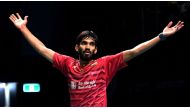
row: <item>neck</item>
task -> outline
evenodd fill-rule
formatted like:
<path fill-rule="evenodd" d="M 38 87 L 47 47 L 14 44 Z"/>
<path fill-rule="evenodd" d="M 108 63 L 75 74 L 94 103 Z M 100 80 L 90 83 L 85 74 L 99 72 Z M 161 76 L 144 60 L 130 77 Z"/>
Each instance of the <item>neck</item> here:
<path fill-rule="evenodd" d="M 92 60 L 88 60 L 88 61 L 80 59 L 79 58 L 80 66 L 83 67 L 90 63 Z"/>

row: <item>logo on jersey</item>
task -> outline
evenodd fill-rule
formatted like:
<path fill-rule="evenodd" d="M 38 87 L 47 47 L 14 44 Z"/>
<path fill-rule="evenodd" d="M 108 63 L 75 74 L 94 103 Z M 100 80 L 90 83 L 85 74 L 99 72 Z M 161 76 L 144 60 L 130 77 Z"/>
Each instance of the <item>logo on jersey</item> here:
<path fill-rule="evenodd" d="M 77 87 L 77 83 L 73 81 L 71 81 L 70 86 L 71 89 L 76 89 Z"/>
<path fill-rule="evenodd" d="M 71 81 L 70 84 L 70 88 L 73 89 L 84 89 L 91 88 L 96 86 L 96 81 L 94 80 L 90 81 L 78 82 Z"/>

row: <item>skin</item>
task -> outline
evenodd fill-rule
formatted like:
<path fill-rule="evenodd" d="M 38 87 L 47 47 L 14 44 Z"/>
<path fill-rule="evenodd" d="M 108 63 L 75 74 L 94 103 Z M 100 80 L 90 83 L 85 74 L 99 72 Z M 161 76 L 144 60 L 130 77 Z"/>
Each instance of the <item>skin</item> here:
<path fill-rule="evenodd" d="M 87 65 L 92 59 L 92 56 L 97 53 L 97 48 L 95 44 L 95 42 L 92 37 L 88 36 L 90 37 L 86 37 L 83 39 L 82 40 L 79 45 L 77 44 L 76 43 L 75 49 L 79 54 L 80 65 L 83 66 Z"/>
<path fill-rule="evenodd" d="M 151 48 L 161 41 L 162 40 L 158 37 L 160 36 L 157 36 L 147 41 L 140 44 L 133 48 L 132 49 L 123 51 L 124 58 L 124 62 L 125 60 L 126 62 L 143 53 Z M 176 25 L 172 26 L 173 22 L 171 20 L 165 28 L 164 28 L 162 32 L 165 37 L 170 37 L 178 31 L 182 29 L 184 26 L 184 22 L 180 21 L 178 21 L 178 23 Z"/>
<path fill-rule="evenodd" d="M 53 62 L 53 56 L 55 52 L 52 50 L 48 48 L 38 39 L 33 35 L 27 27 L 26 25 L 28 21 L 28 19 L 27 21 L 28 16 L 25 16 L 23 20 L 20 15 L 17 12 L 15 16 L 15 14 L 11 14 L 9 18 L 15 26 L 15 27 L 19 29 L 25 38 L 34 49 L 40 54 L 44 57 L 51 62 Z M 91 60 L 93 55 L 97 53 L 97 47 L 93 44 L 94 42 L 93 38 L 89 37 L 84 39 L 83 39 L 80 44 L 75 46 L 75 50 L 79 53 L 79 56 L 80 64 L 83 66 L 87 65 Z M 135 57 L 143 53 L 151 48 L 161 41 L 162 40 L 158 37 L 160 36 L 157 36 L 153 38 L 136 46 L 133 48 L 128 50 L 122 51 L 125 63 L 126 62 L 127 62 L 134 58 Z M 178 21 L 178 23 L 173 26 L 172 27 L 173 23 L 171 20 L 165 28 L 164 28 L 162 32 L 165 37 L 169 37 L 176 33 L 177 31 L 181 30 L 184 26 L 184 22 L 180 21 Z M 87 50 L 91 52 L 90 53 L 86 53 L 83 51 L 87 51 Z"/>

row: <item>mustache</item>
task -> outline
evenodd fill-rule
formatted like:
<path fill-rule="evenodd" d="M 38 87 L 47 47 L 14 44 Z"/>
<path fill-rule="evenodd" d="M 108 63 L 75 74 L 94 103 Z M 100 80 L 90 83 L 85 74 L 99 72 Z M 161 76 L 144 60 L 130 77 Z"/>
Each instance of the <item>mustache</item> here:
<path fill-rule="evenodd" d="M 83 53 L 88 52 L 89 53 L 93 53 L 88 49 L 87 49 L 83 51 Z"/>

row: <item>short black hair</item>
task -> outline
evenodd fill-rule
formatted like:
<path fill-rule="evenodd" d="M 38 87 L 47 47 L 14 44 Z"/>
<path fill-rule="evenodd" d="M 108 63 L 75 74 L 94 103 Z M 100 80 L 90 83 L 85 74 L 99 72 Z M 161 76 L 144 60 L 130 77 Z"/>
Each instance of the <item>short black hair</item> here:
<path fill-rule="evenodd" d="M 83 31 L 77 36 L 76 40 L 76 44 L 78 44 L 79 45 L 82 40 L 86 37 L 92 37 L 94 39 L 96 47 L 98 43 L 98 38 L 97 34 L 92 31 L 86 30 L 84 31 Z"/>

